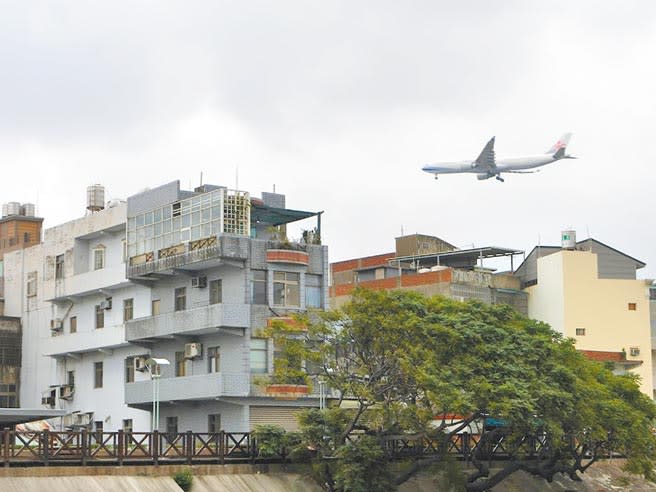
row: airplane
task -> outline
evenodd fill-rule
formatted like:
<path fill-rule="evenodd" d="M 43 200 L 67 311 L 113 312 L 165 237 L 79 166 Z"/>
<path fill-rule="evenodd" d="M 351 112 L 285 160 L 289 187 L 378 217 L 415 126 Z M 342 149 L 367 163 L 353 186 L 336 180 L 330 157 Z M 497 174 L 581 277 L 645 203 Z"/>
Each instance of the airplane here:
<path fill-rule="evenodd" d="M 526 170 L 543 166 L 562 159 L 575 159 L 576 157 L 566 154 L 566 149 L 572 134 L 566 132 L 546 153 L 521 157 L 496 159 L 494 149 L 495 137 L 492 137 L 476 160 L 437 163 L 424 166 L 422 170 L 428 173 L 434 174 L 436 180 L 439 174 L 466 173 L 475 173 L 478 180 L 484 180 L 494 177 L 499 181 L 505 182 L 500 173 L 516 173 L 521 174 L 537 172 L 540 170 L 530 171 Z"/>

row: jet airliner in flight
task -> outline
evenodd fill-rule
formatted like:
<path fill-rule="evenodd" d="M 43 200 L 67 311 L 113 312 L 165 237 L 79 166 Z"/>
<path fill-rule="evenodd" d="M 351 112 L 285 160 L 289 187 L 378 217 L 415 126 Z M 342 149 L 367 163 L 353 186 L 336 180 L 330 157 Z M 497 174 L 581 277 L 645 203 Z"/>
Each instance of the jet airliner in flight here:
<path fill-rule="evenodd" d="M 437 163 L 424 166 L 421 170 L 435 175 L 436 180 L 439 174 L 468 173 L 474 173 L 480 181 L 494 177 L 503 183 L 502 173 L 530 173 L 538 171 L 527 171 L 562 159 L 575 159 L 570 155 L 566 154 L 566 149 L 572 134 L 566 132 L 546 153 L 521 157 L 503 158 L 496 159 L 494 150 L 495 136 L 490 139 L 477 159 L 471 160 L 452 162 Z"/>

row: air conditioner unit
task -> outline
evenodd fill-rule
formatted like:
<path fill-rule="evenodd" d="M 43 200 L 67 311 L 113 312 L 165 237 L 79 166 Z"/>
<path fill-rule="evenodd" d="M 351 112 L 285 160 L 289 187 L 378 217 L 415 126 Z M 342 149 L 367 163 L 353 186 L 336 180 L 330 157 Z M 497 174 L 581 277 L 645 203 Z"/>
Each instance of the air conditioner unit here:
<path fill-rule="evenodd" d="M 42 397 L 41 404 L 44 405 L 51 407 L 54 407 L 55 403 L 54 398 L 50 397 Z"/>
<path fill-rule="evenodd" d="M 112 299 L 110 296 L 103 301 L 101 301 L 99 306 L 100 306 L 101 309 L 110 310 L 112 307 Z"/>
<path fill-rule="evenodd" d="M 144 356 L 139 356 L 134 358 L 133 363 L 134 370 L 140 372 L 144 372 L 148 369 L 145 363 L 148 357 Z"/>
<path fill-rule="evenodd" d="M 185 355 L 184 355 L 186 359 L 193 359 L 201 356 L 202 352 L 202 343 L 189 343 L 185 345 Z"/>
<path fill-rule="evenodd" d="M 205 276 L 200 276 L 198 277 L 194 277 L 190 280 L 192 280 L 192 288 L 206 288 L 207 286 L 207 277 Z"/>
<path fill-rule="evenodd" d="M 60 397 L 61 399 L 70 400 L 73 398 L 74 392 L 74 386 L 70 385 L 65 385 L 60 388 Z"/>
<path fill-rule="evenodd" d="M 630 355 L 635 357 L 640 355 L 640 349 L 637 347 L 631 347 L 630 350 Z"/>
<path fill-rule="evenodd" d="M 57 319 L 51 319 L 50 324 L 50 329 L 57 332 L 63 330 L 63 320 L 59 318 L 55 318 Z"/>

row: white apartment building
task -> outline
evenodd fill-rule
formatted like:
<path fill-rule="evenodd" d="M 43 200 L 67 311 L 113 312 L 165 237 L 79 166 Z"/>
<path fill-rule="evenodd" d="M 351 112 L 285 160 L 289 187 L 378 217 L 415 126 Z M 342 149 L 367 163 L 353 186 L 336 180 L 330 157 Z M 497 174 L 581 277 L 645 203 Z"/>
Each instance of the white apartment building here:
<path fill-rule="evenodd" d="M 154 398 L 159 401 L 160 415 L 157 428 L 171 432 L 249 431 L 256 423 L 269 422 L 294 427 L 294 413 L 302 406 L 318 406 L 319 394 L 312 393 L 293 400 L 276 398 L 253 380 L 273 370 L 273 348 L 268 340 L 256 337 L 270 318 L 327 305 L 327 247 L 315 244 L 318 234 L 306 235 L 313 240 L 294 244 L 283 238 L 285 223 L 321 215 L 286 209 L 284 195 L 264 192 L 259 200 L 244 192 L 206 185 L 193 191 L 181 190 L 177 181 L 130 197 L 79 219 L 45 230 L 43 244 L 5 255 L 5 314 L 23 318 L 21 405 L 67 409 L 64 427 L 86 426 L 95 429 L 149 431 Z M 154 397 L 152 375 L 143 364 L 152 357 L 169 362 L 158 367 L 159 398 Z"/>

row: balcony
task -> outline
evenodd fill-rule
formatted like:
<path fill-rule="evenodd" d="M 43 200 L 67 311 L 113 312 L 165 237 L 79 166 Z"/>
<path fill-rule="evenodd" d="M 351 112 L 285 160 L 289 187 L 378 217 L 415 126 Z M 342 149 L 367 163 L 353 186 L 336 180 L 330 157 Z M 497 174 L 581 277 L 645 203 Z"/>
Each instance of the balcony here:
<path fill-rule="evenodd" d="M 97 295 L 101 290 L 105 291 L 112 290 L 126 286 L 130 284 L 125 275 L 125 265 L 121 263 L 117 265 L 107 266 L 101 269 L 78 274 L 55 281 L 44 282 L 44 292 L 45 298 L 55 302 L 59 300 L 67 299 L 71 297 L 91 295 Z"/>
<path fill-rule="evenodd" d="M 250 373 L 227 373 L 223 372 L 181 377 L 163 378 L 159 380 L 159 402 L 177 401 L 210 400 L 221 397 L 249 397 L 250 381 Z M 153 388 L 151 380 L 125 383 L 125 403 L 129 405 L 142 406 L 153 404 Z"/>
<path fill-rule="evenodd" d="M 60 357 L 86 353 L 129 345 L 125 338 L 125 329 L 123 324 L 88 331 L 64 334 L 47 338 L 43 340 L 45 349 L 44 351 L 45 355 L 53 357 Z"/>
<path fill-rule="evenodd" d="M 266 258 L 268 263 L 282 263 L 304 265 L 308 265 L 309 259 L 308 252 L 283 249 L 268 249 L 266 252 Z"/>
<path fill-rule="evenodd" d="M 167 256 L 161 256 L 155 260 L 155 256 L 164 254 L 164 249 L 159 253 L 149 253 L 141 256 L 144 262 L 127 265 L 127 277 L 131 279 L 147 277 L 153 274 L 174 274 L 176 269 L 199 270 L 209 267 L 218 260 L 228 261 L 233 260 L 243 261 L 247 259 L 249 254 L 249 238 L 240 236 L 220 235 L 217 240 L 210 238 L 205 240 L 182 244 L 177 247 L 166 248 Z M 134 261 L 135 257 L 130 259 Z"/>
<path fill-rule="evenodd" d="M 225 304 L 221 303 L 182 311 L 171 312 L 153 316 L 135 319 L 125 323 L 125 338 L 129 341 L 143 340 L 164 337 L 169 337 L 173 335 L 199 335 L 217 332 L 219 328 L 246 328 L 250 326 L 250 304 Z"/>

